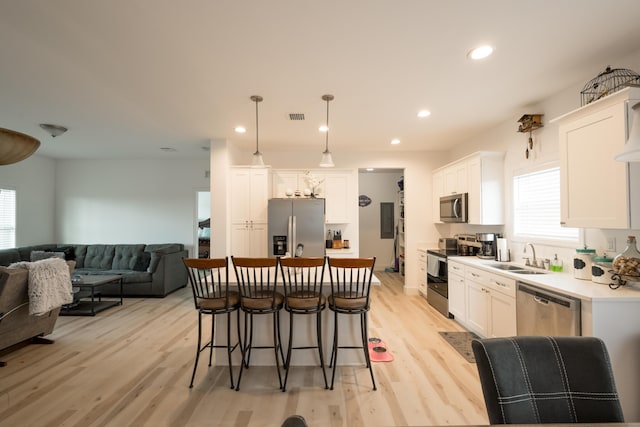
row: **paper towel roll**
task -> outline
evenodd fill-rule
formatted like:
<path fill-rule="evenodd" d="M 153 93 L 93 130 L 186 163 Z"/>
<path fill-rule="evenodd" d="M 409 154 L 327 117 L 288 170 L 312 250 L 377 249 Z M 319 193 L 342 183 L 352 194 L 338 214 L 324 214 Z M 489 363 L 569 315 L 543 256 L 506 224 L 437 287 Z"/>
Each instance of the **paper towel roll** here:
<path fill-rule="evenodd" d="M 498 238 L 496 241 L 496 250 L 497 260 L 500 261 L 510 261 L 509 252 L 507 245 L 507 239 L 505 238 Z"/>

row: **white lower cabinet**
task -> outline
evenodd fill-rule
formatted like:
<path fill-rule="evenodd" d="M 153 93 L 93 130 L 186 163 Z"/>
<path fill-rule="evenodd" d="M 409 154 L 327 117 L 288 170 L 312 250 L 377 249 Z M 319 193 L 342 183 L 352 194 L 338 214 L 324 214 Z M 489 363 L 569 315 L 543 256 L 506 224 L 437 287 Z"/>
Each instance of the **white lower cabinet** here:
<path fill-rule="evenodd" d="M 418 270 L 419 268 L 418 277 L 418 289 L 421 294 L 426 297 L 427 291 L 427 272 L 426 257 L 427 259 L 426 251 L 421 248 L 418 252 Z"/>
<path fill-rule="evenodd" d="M 466 314 L 465 326 L 483 337 L 503 337 L 516 335 L 516 319 L 515 280 L 472 267 L 467 266 L 465 270 Z"/>
<path fill-rule="evenodd" d="M 462 324 L 466 324 L 466 294 L 464 272 L 464 265 L 450 261 L 448 263 L 448 286 L 449 308 L 449 313 L 453 315 L 456 321 Z"/>

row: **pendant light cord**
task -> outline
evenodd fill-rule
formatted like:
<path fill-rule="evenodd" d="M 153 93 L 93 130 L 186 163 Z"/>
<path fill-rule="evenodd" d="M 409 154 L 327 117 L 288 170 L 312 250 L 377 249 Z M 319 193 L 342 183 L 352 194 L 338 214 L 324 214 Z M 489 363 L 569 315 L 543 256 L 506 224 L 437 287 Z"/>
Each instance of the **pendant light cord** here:
<path fill-rule="evenodd" d="M 259 147 L 258 143 L 259 139 L 258 134 L 259 134 L 258 117 L 258 101 L 257 97 L 255 102 L 256 110 L 256 153 L 259 153 Z"/>
<path fill-rule="evenodd" d="M 326 123 L 326 127 L 327 127 L 325 139 L 325 152 L 328 152 L 328 148 L 329 128 L 329 104 L 330 100 L 327 96 L 327 104 Z"/>

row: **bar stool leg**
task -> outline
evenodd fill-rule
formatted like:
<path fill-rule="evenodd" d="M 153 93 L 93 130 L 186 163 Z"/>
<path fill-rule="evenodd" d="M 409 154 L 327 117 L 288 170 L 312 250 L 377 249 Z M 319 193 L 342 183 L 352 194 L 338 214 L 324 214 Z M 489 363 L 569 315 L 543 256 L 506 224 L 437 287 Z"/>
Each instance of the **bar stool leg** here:
<path fill-rule="evenodd" d="M 334 338 L 333 342 L 332 359 L 331 357 L 333 367 L 332 368 L 332 373 L 331 384 L 330 389 L 333 390 L 334 386 L 335 373 L 336 369 L 337 362 L 338 342 L 338 312 L 334 310 Z"/>
<path fill-rule="evenodd" d="M 321 311 L 316 312 L 317 339 L 317 343 L 320 361 L 320 365 L 322 369 L 323 377 L 324 379 L 325 389 L 328 389 L 328 385 L 325 368 L 322 343 L 322 328 L 321 315 Z M 285 382 L 286 385 L 286 379 Z"/>
<path fill-rule="evenodd" d="M 373 385 L 373 391 L 377 390 L 373 372 L 369 353 L 368 348 L 368 339 L 367 316 L 367 312 L 363 312 L 365 313 L 361 313 L 362 336 L 363 342 L 363 348 L 368 369 L 369 369 Z"/>
<path fill-rule="evenodd" d="M 230 378 L 230 388 L 233 389 L 234 387 L 233 375 L 232 360 L 232 353 L 235 347 L 231 348 L 231 313 L 227 311 L 227 345 L 228 363 Z"/>
<path fill-rule="evenodd" d="M 278 351 L 279 343 L 278 339 L 280 334 L 279 331 L 279 323 L 278 321 L 279 317 L 277 311 L 273 313 L 273 335 L 274 349 L 276 365 L 276 369 L 278 374 L 279 384 L 279 388 L 282 389 L 283 387 L 282 379 L 280 370 L 279 359 Z M 280 345 L 280 350 L 282 353 L 282 349 Z"/>
<path fill-rule="evenodd" d="M 212 356 L 214 344 L 215 316 L 215 314 L 211 314 L 211 334 L 210 341 L 208 345 L 210 350 L 209 359 L 209 365 L 207 366 L 211 367 L 212 365 Z"/>
<path fill-rule="evenodd" d="M 290 311 L 289 314 L 290 323 L 289 328 L 289 338 L 287 355 L 286 359 L 285 366 L 286 371 L 284 381 L 282 388 L 282 392 L 286 392 L 286 386 L 290 369 L 290 363 L 292 350 L 293 328 L 294 323 L 293 320 L 293 312 Z"/>
<path fill-rule="evenodd" d="M 189 388 L 193 388 L 193 384 L 196 372 L 199 359 L 201 346 L 202 324 L 201 318 L 202 314 L 198 311 L 198 333 L 197 350 L 196 357 L 194 365 L 194 367 Z"/>

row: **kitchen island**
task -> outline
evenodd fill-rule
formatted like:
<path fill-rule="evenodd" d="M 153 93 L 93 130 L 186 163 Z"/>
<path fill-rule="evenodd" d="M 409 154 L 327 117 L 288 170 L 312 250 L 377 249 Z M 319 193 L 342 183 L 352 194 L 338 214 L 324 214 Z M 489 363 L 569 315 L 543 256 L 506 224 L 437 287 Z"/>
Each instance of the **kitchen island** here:
<path fill-rule="evenodd" d="M 581 327 L 583 336 L 594 336 L 600 338 L 605 342 L 611 358 L 615 379 L 626 419 L 630 421 L 640 421 L 640 381 L 640 283 L 630 283 L 613 290 L 607 285 L 599 284 L 586 280 L 575 279 L 570 273 L 547 272 L 543 274 L 519 274 L 496 268 L 495 265 L 519 265 L 514 263 L 499 263 L 493 260 L 485 260 L 474 257 L 451 257 L 450 260 L 467 266 L 479 269 L 540 288 L 580 299 L 581 303 Z M 536 269 L 522 266 L 527 269 Z"/>
<path fill-rule="evenodd" d="M 295 346 L 311 346 L 316 344 L 316 315 L 295 315 L 294 339 Z M 361 341 L 359 316 L 339 314 L 340 318 L 340 345 L 358 345 Z M 326 363 L 328 363 L 331 353 L 334 323 L 334 312 L 327 307 L 322 313 L 322 328 L 323 340 L 322 345 Z M 270 345 L 272 341 L 271 316 L 258 316 L 254 325 L 254 346 Z M 291 364 L 297 366 L 319 366 L 318 350 L 314 349 L 297 350 L 292 353 Z M 338 359 L 339 365 L 364 365 L 365 361 L 363 352 L 359 350 L 340 350 Z M 273 350 L 260 350 L 251 352 L 251 365 L 258 365 L 262 366 L 275 364 Z M 283 308 L 280 313 L 280 327 L 283 349 L 286 355 L 289 332 L 289 313 Z M 226 316 L 219 316 L 216 320 L 216 343 L 226 343 Z M 331 292 L 331 285 L 327 266 L 323 282 L 323 295 L 328 296 Z M 237 291 L 237 282 L 231 264 L 229 270 L 229 288 Z M 234 351 L 232 360 L 233 366 L 239 366 L 241 362 L 241 352 Z M 226 349 L 215 349 L 216 359 L 226 361 Z M 379 286 L 382 282 L 373 274 L 371 282 L 371 286 Z M 232 313 L 232 341 L 236 325 L 236 317 Z M 241 310 L 241 331 L 244 324 L 244 316 Z M 375 305 L 371 305 L 371 311 L 375 311 Z M 280 287 L 279 291 L 284 294 L 284 290 Z M 280 273 L 277 280 L 280 282 Z"/>

